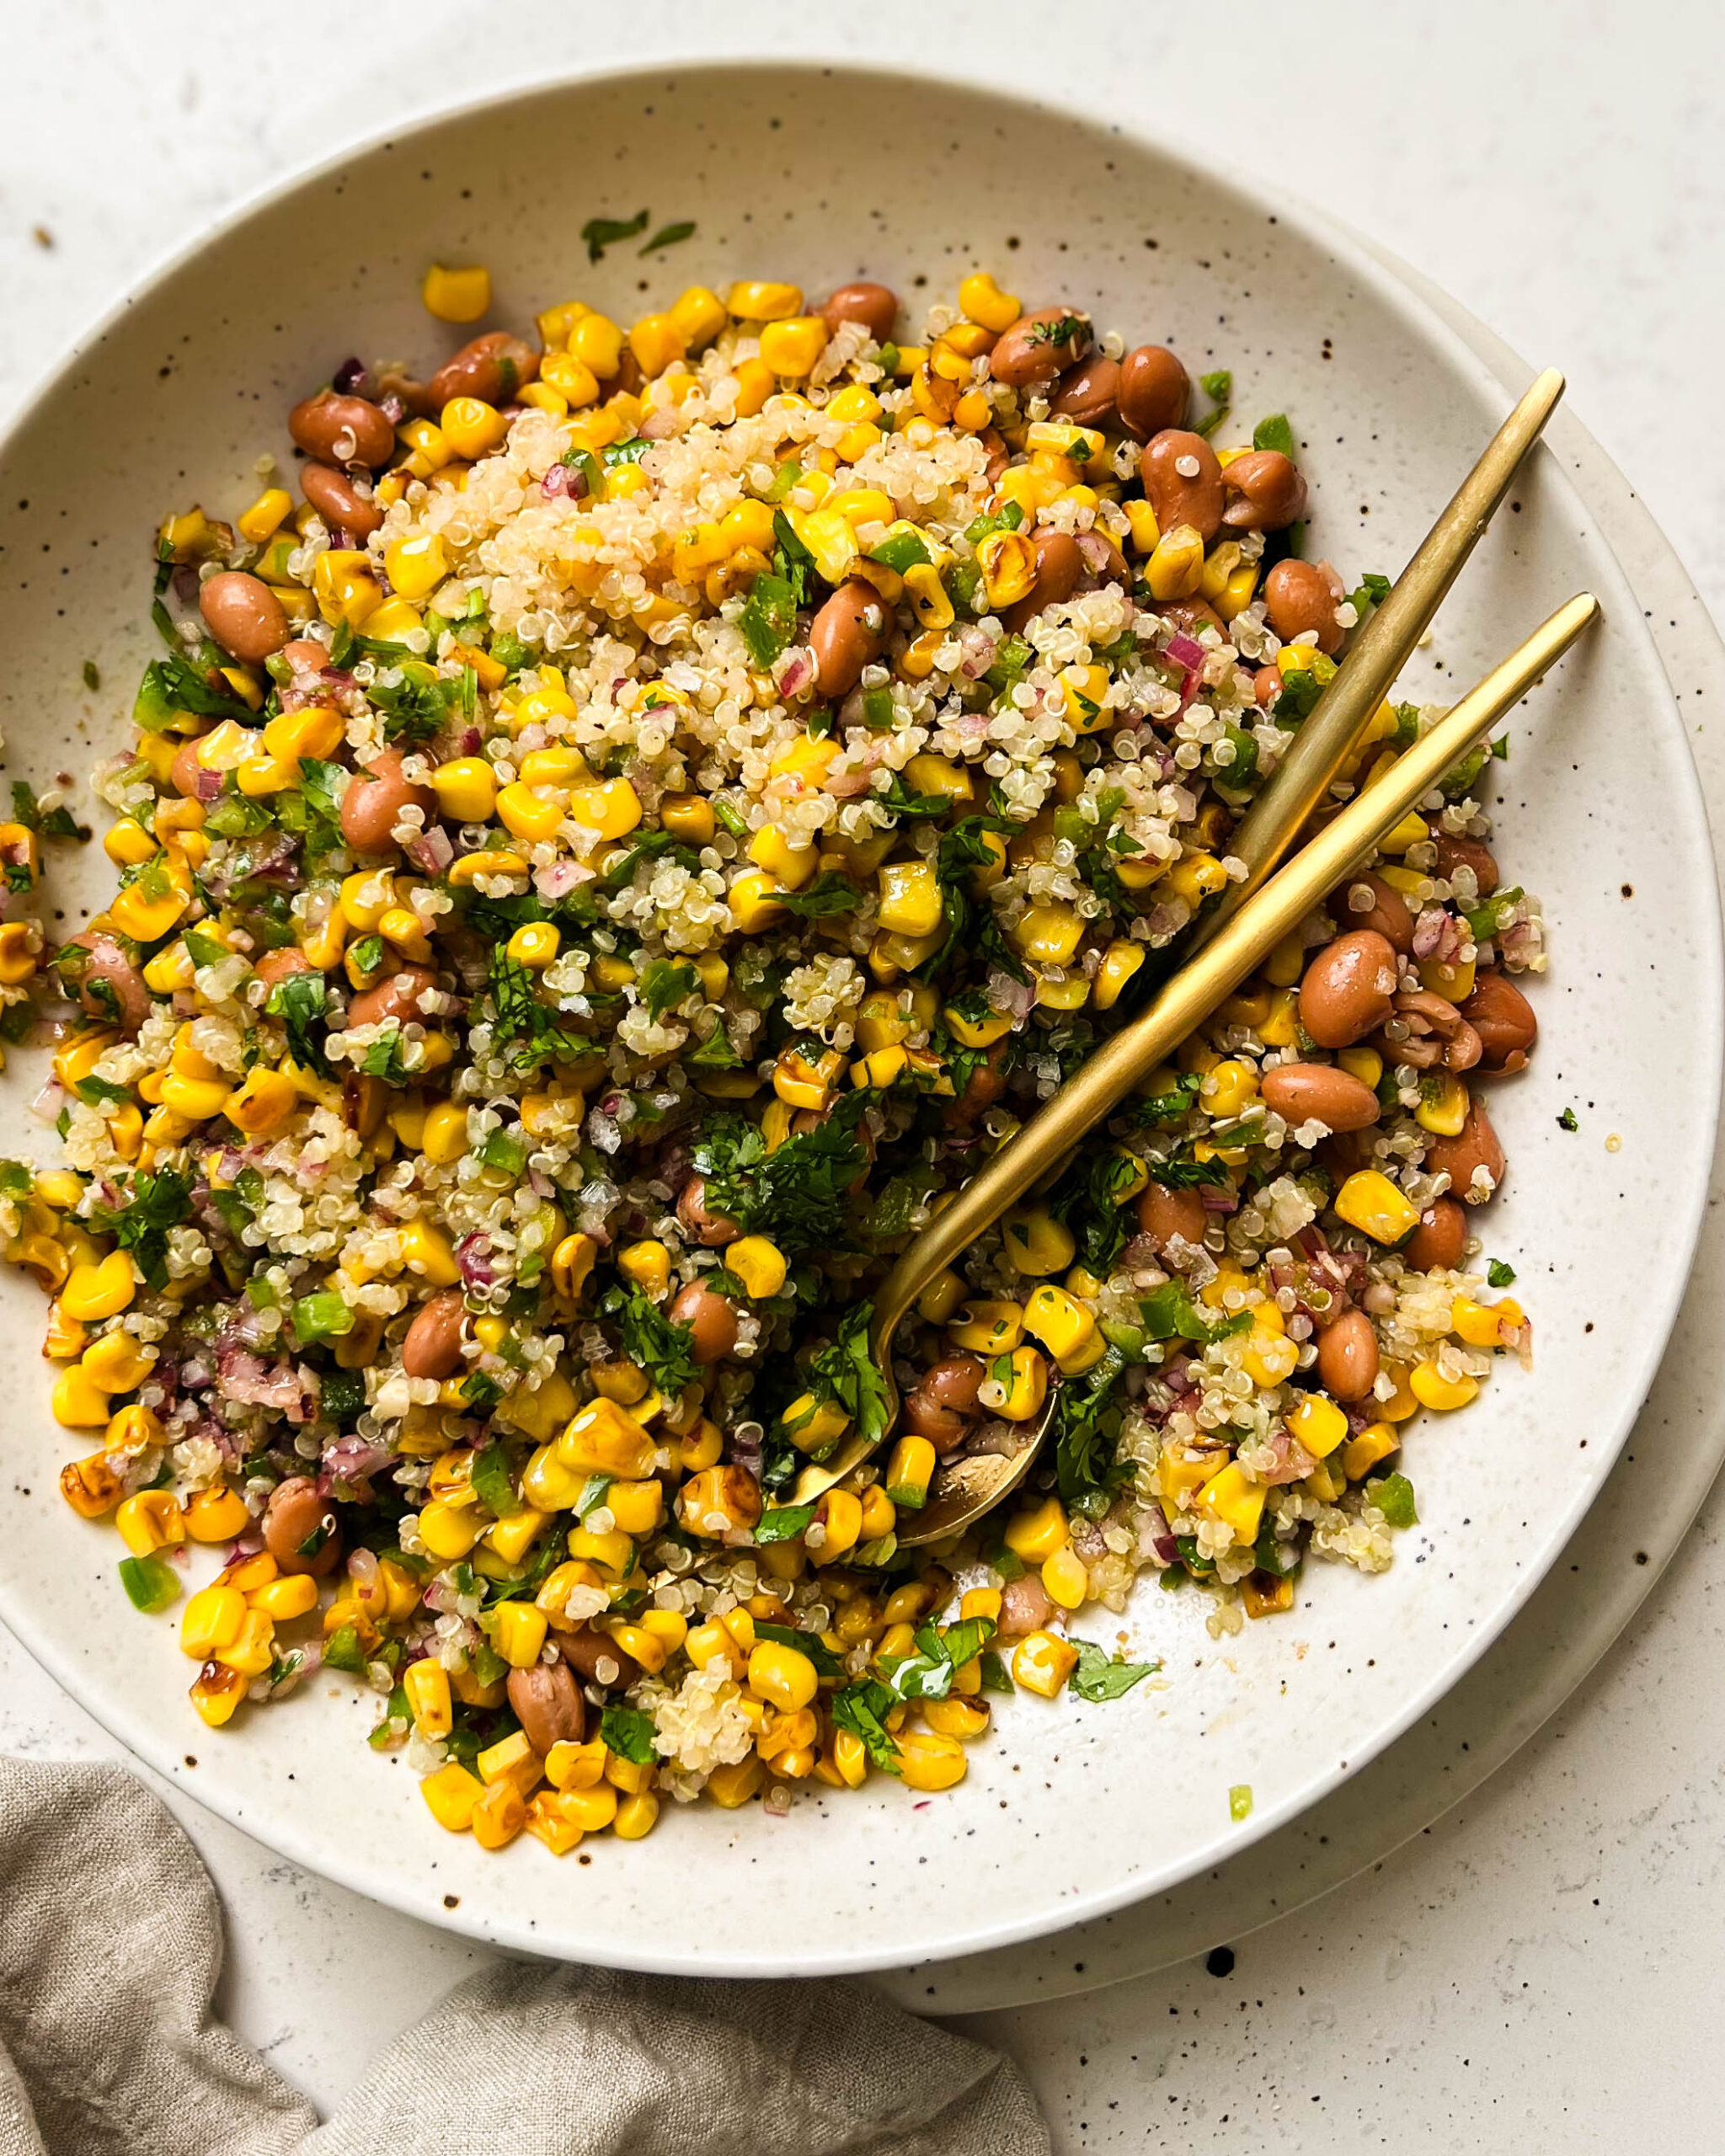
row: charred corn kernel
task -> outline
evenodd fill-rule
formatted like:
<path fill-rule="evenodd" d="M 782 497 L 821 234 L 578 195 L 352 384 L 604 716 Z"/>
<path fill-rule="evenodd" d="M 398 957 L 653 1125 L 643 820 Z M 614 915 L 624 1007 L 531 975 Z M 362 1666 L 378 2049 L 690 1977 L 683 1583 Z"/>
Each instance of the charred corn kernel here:
<path fill-rule="evenodd" d="M 180 1632 L 181 1650 L 192 1659 L 205 1661 L 236 1642 L 248 1613 L 243 1596 L 232 1587 L 216 1583 L 192 1594 L 183 1612 Z"/>
<path fill-rule="evenodd" d="M 785 909 L 775 901 L 785 887 L 767 873 L 758 868 L 745 871 L 732 882 L 728 895 L 728 903 L 739 931 L 745 935 L 756 934 L 785 917 Z"/>
<path fill-rule="evenodd" d="M 932 865 L 920 862 L 887 864 L 879 870 L 877 881 L 879 897 L 879 920 L 883 931 L 916 937 L 932 933 L 943 919 L 943 900 Z"/>
<path fill-rule="evenodd" d="M 1023 1338 L 1024 1310 L 1019 1304 L 1011 1301 L 976 1299 L 966 1302 L 959 1310 L 959 1321 L 949 1327 L 949 1336 L 955 1345 L 989 1358 L 1015 1350 Z"/>
<path fill-rule="evenodd" d="M 614 1401 L 602 1396 L 581 1406 L 555 1441 L 557 1459 L 567 1470 L 585 1476 L 605 1475 L 626 1481 L 640 1481 L 650 1475 L 656 1446 L 642 1423 Z"/>
<path fill-rule="evenodd" d="M 1341 1408 L 1323 1395 L 1306 1395 L 1286 1420 L 1290 1432 L 1300 1444 L 1316 1459 L 1327 1459 L 1348 1437 L 1347 1417 Z"/>
<path fill-rule="evenodd" d="M 1061 1691 L 1078 1662 L 1078 1650 L 1056 1634 L 1043 1630 L 1027 1634 L 1016 1648 L 1011 1666 L 1012 1678 L 1020 1686 L 1045 1698 L 1054 1699 Z"/>
<path fill-rule="evenodd" d="M 1415 1120 L 1422 1128 L 1435 1134 L 1452 1137 L 1459 1134 L 1464 1127 L 1471 1104 L 1470 1091 L 1463 1081 L 1453 1073 L 1439 1071 L 1429 1074 L 1420 1079 L 1420 1101 L 1415 1110 Z"/>
<path fill-rule="evenodd" d="M 493 1638 L 497 1652 L 513 1668 L 531 1668 L 537 1662 L 547 1629 L 547 1616 L 532 1604 L 515 1600 L 499 1603 L 494 1612 Z"/>
<path fill-rule="evenodd" d="M 1469 1375 L 1450 1377 L 1435 1361 L 1423 1361 L 1413 1366 L 1407 1380 L 1410 1391 L 1419 1404 L 1435 1410 L 1450 1411 L 1468 1405 L 1478 1394 L 1477 1382 Z"/>
<path fill-rule="evenodd" d="M 751 1298 L 761 1299 L 777 1295 L 783 1288 L 788 1272 L 788 1262 L 782 1251 L 768 1237 L 757 1235 L 740 1238 L 725 1250 L 725 1267 L 736 1276 Z"/>
<path fill-rule="evenodd" d="M 131 1255 L 124 1250 L 116 1250 L 96 1264 L 82 1264 L 72 1267 L 60 1297 L 61 1306 L 67 1315 L 82 1321 L 96 1321 L 118 1314 L 131 1305 L 136 1295 L 136 1283 Z"/>
<path fill-rule="evenodd" d="M 1399 1449 L 1400 1438 L 1393 1426 L 1385 1421 L 1373 1423 L 1348 1443 L 1340 1456 L 1343 1470 L 1348 1481 L 1359 1481 L 1375 1466 Z"/>
<path fill-rule="evenodd" d="M 767 1641 L 756 1645 L 748 1659 L 748 1684 L 758 1698 L 785 1712 L 793 1712 L 807 1706 L 814 1697 L 818 1688 L 818 1674 L 814 1662 L 798 1650 L 781 1643 Z"/>
<path fill-rule="evenodd" d="M 270 539 L 293 509 L 292 497 L 281 488 L 267 488 L 236 520 L 239 534 L 252 545 L 261 546 Z"/>
<path fill-rule="evenodd" d="M 862 1531 L 862 1506 L 856 1495 L 841 1489 L 831 1489 L 820 1500 L 814 1520 L 804 1534 L 805 1547 L 822 1563 L 836 1563 L 859 1542 Z"/>
<path fill-rule="evenodd" d="M 1085 923 L 1074 908 L 1062 902 L 1033 905 L 1010 931 L 1013 940 L 1025 955 L 1042 964 L 1064 967 L 1074 958 L 1082 937 Z"/>
<path fill-rule="evenodd" d="M 1242 1603 L 1247 1618 L 1258 1619 L 1290 1610 L 1294 1604 L 1294 1581 L 1291 1574 L 1275 1578 L 1252 1573 L 1242 1584 Z"/>
<path fill-rule="evenodd" d="M 1337 1056 L 1338 1065 L 1375 1091 L 1381 1078 L 1384 1066 L 1382 1056 L 1375 1050 L 1362 1045 L 1340 1050 Z"/>
<path fill-rule="evenodd" d="M 249 1680 L 242 1673 L 211 1659 L 203 1665 L 188 1693 L 196 1711 L 206 1725 L 219 1728 L 230 1721 L 246 1694 Z"/>
<path fill-rule="evenodd" d="M 212 1486 L 194 1495 L 188 1502 L 185 1514 L 186 1534 L 192 1541 L 211 1544 L 233 1540 L 248 1526 L 250 1516 L 239 1493 L 230 1487 Z"/>
<path fill-rule="evenodd" d="M 280 1577 L 252 1591 L 248 1598 L 251 1605 L 275 1623 L 291 1621 L 310 1614 L 318 1604 L 318 1582 L 308 1574 Z"/>
<path fill-rule="evenodd" d="M 469 1823 L 477 1843 L 489 1850 L 504 1848 L 518 1837 L 527 1823 L 527 1804 L 522 1791 L 512 1782 L 505 1780 L 489 1786 L 473 1804 Z"/>
<path fill-rule="evenodd" d="M 1170 602 L 1197 595 L 1204 567 L 1204 542 L 1194 526 L 1176 526 L 1156 539 L 1146 567 L 1146 578 L 1153 600 Z"/>
<path fill-rule="evenodd" d="M 953 606 L 937 568 L 932 563 L 915 564 L 904 572 L 902 583 L 919 624 L 925 631 L 945 632 L 955 618 Z"/>
<path fill-rule="evenodd" d="M 670 1253 L 665 1245 L 655 1240 L 646 1240 L 628 1246 L 617 1256 L 617 1268 L 624 1276 L 655 1299 L 663 1296 L 668 1289 L 670 1278 Z"/>
<path fill-rule="evenodd" d="M 1093 1315 L 1066 1290 L 1045 1282 L 1033 1291 L 1024 1309 L 1025 1331 L 1038 1338 L 1059 1361 L 1088 1348 L 1099 1332 Z"/>
<path fill-rule="evenodd" d="M 491 307 L 491 280 L 489 270 L 483 266 L 450 268 L 434 264 L 426 273 L 421 288 L 422 304 L 434 318 L 450 323 L 466 324 L 479 320 Z"/>
<path fill-rule="evenodd" d="M 999 335 L 1019 319 L 1023 311 L 1022 302 L 1015 296 L 1001 291 L 991 273 L 978 271 L 961 280 L 958 291 L 959 303 L 966 318 Z"/>
<path fill-rule="evenodd" d="M 259 1136 L 278 1130 L 285 1125 L 299 1105 L 298 1088 L 283 1073 L 261 1065 L 254 1067 L 242 1086 L 229 1096 L 224 1111 L 231 1122 L 248 1135 Z"/>
<path fill-rule="evenodd" d="M 1348 1177 L 1333 1203 L 1338 1215 L 1381 1245 L 1398 1244 L 1417 1225 L 1420 1214 L 1403 1193 L 1381 1171 L 1365 1169 Z"/>
<path fill-rule="evenodd" d="M 1216 857 L 1199 851 L 1189 854 L 1174 864 L 1167 873 L 1167 883 L 1170 894 L 1195 909 L 1205 897 L 1213 895 L 1227 887 L 1227 873 Z"/>
<path fill-rule="evenodd" d="M 105 1452 L 99 1452 L 64 1465 L 59 1476 L 59 1486 L 63 1499 L 84 1518 L 95 1518 L 113 1509 L 123 1497 L 124 1486 Z"/>
<path fill-rule="evenodd" d="M 109 1393 L 98 1386 L 82 1363 L 65 1370 L 53 1387 L 51 1400 L 51 1412 L 61 1426 L 72 1428 L 93 1428 L 105 1425 L 109 1417 Z"/>
<path fill-rule="evenodd" d="M 1083 1562 L 1068 1545 L 1055 1551 L 1044 1561 L 1040 1569 L 1040 1581 L 1048 1595 L 1059 1607 L 1076 1612 L 1090 1594 L 1088 1576 Z"/>
<path fill-rule="evenodd" d="M 136 1555 L 143 1556 L 184 1543 L 185 1532 L 184 1518 L 177 1501 L 168 1490 L 141 1491 L 120 1503 L 115 1521 L 128 1548 Z"/>
<path fill-rule="evenodd" d="M 976 560 L 982 573 L 985 594 L 991 611 L 998 611 L 1028 596 L 1034 586 L 1038 573 L 1037 555 L 1028 539 L 1020 531 L 995 531 L 984 538 L 976 549 Z"/>
<path fill-rule="evenodd" d="M 419 1791 L 436 1822 L 450 1832 L 465 1832 L 471 1827 L 476 1806 L 486 1794 L 485 1785 L 463 1765 L 451 1760 L 420 1780 Z M 414 1668 L 435 1665 L 414 1664 Z"/>
<path fill-rule="evenodd" d="M 1007 1548 L 1026 1565 L 1040 1565 L 1068 1544 L 1070 1534 L 1066 1516 L 1058 1497 L 1051 1496 L 1038 1505 L 1015 1515 L 1008 1523 L 1002 1538 Z"/>
<path fill-rule="evenodd" d="M 1236 1059 L 1227 1059 L 1215 1065 L 1206 1077 L 1201 1098 L 1204 1107 L 1210 1115 L 1219 1119 L 1239 1116 L 1258 1096 L 1258 1072 L 1248 1064 Z"/>
<path fill-rule="evenodd" d="M 446 442 L 456 457 L 473 462 L 482 458 L 500 444 L 508 430 L 508 422 L 499 411 L 482 398 L 463 396 L 454 398 L 443 407 L 437 423 Z"/>
<path fill-rule="evenodd" d="M 1525 1312 L 1514 1298 L 1503 1298 L 1495 1304 L 1482 1304 L 1466 1295 L 1457 1294 L 1453 1298 L 1450 1319 L 1451 1331 L 1470 1345 L 1493 1349 L 1507 1344 L 1505 1333 L 1518 1331 L 1525 1321 Z"/>
<path fill-rule="evenodd" d="M 646 315 L 632 326 L 628 337 L 629 346 L 644 376 L 650 379 L 659 376 L 675 362 L 684 358 L 686 348 L 684 338 L 673 316 L 666 312 Z"/>
<path fill-rule="evenodd" d="M 1001 1224 L 1003 1247 L 1007 1262 L 1020 1273 L 1037 1278 L 1063 1270 L 1072 1263 L 1076 1246 L 1071 1230 L 1042 1207 L 1017 1207 L 1007 1213 Z M 1031 1329 L 1027 1311 L 1024 1322 L 1027 1329 Z"/>
<path fill-rule="evenodd" d="M 468 1556 L 478 1540 L 485 1523 L 469 1510 L 434 1497 L 422 1508 L 419 1517 L 419 1536 L 427 1550 L 442 1562 L 456 1561 Z"/>
<path fill-rule="evenodd" d="M 344 622 L 350 627 L 358 628 L 382 600 L 382 589 L 368 572 L 369 555 L 357 550 L 329 548 L 318 557 L 313 568 L 312 592 L 322 618 L 333 627 Z"/>

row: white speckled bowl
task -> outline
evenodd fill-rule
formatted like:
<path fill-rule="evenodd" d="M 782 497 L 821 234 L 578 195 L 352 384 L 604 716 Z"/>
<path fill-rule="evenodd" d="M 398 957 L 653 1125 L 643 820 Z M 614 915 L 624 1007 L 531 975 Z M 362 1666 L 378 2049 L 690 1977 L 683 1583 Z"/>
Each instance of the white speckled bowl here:
<path fill-rule="evenodd" d="M 1687 1273 L 1716 1114 L 1722 1016 L 1717 908 L 1701 799 L 1665 681 L 1609 547 L 1549 459 L 1541 459 L 1453 596 L 1418 680 L 1468 680 L 1571 590 L 1597 591 L 1606 623 L 1518 718 L 1497 809 L 1507 872 L 1543 895 L 1555 938 L 1534 1070 L 1493 1091 L 1512 1175 L 1484 1223 L 1489 1251 L 1512 1261 L 1538 1331 L 1535 1373 L 1503 1372 L 1466 1416 L 1417 1424 L 1406 1449 L 1423 1516 L 1384 1578 L 1309 1567 L 1296 1614 L 1212 1643 L 1199 1595 L 1141 1594 L 1127 1629 L 1167 1676 L 1109 1706 L 1010 1701 L 956 1794 L 921 1802 L 877 1779 L 861 1795 L 806 1796 L 786 1822 L 696 1808 L 633 1848 L 600 1840 L 559 1865 L 531 1842 L 495 1859 L 432 1825 L 403 1765 L 366 1751 L 370 1706 L 336 1683 L 213 1733 L 191 1716 L 171 1620 L 135 1617 L 115 1580 L 117 1539 L 69 1513 L 53 1486 L 75 1443 L 46 1414 L 40 1296 L 14 1273 L 0 1280 L 6 1374 L 18 1406 L 5 1439 L 0 1614 L 75 1694 L 144 1758 L 282 1853 L 409 1912 L 518 1947 L 593 1961 L 713 1975 L 814 1973 L 977 1951 L 1096 1916 L 1189 1877 L 1315 1802 L 1434 1702 L 1517 1609 L 1598 1491 L 1656 1367 Z M 1242 420 L 1286 410 L 1315 487 L 1315 541 L 1348 570 L 1396 570 L 1502 413 L 1502 392 L 1450 331 L 1340 235 L 1119 128 L 925 79 L 766 64 L 645 72 L 521 92 L 361 150 L 268 197 L 140 290 L 58 371 L 7 443 L 0 520 L 0 710 L 11 776 L 77 772 L 116 738 L 145 656 L 151 532 L 163 510 L 198 499 L 229 515 L 251 496 L 260 450 L 286 456 L 286 408 L 350 351 L 430 362 L 450 340 L 419 308 L 418 278 L 430 259 L 487 260 L 507 324 L 574 292 L 627 320 L 694 280 L 790 275 L 814 292 L 860 275 L 934 300 L 975 264 L 1032 300 L 1071 299 L 1130 337 L 1168 341 L 1199 371 L 1231 366 Z M 692 216 L 697 237 L 661 259 L 585 261 L 580 223 L 649 205 L 656 224 Z M 0 1090 L 0 1150 L 51 1156 L 52 1136 L 30 1119 L 31 1059 L 19 1055 Z M 82 888 L 56 887 L 68 925 L 97 901 L 105 864 L 92 851 Z M 1230 1822 L 1228 1790 L 1253 1789 L 1250 1822 Z"/>

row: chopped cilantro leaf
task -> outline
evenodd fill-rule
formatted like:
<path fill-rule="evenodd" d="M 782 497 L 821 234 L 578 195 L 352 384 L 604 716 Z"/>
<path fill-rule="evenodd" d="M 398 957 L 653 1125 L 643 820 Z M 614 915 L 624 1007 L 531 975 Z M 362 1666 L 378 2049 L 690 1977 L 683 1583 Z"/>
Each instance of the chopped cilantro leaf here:
<path fill-rule="evenodd" d="M 632 219 L 624 221 L 599 217 L 590 219 L 580 229 L 580 237 L 587 247 L 590 264 L 596 264 L 601 259 L 607 247 L 635 237 L 646 231 L 649 213 L 644 209 Z"/>

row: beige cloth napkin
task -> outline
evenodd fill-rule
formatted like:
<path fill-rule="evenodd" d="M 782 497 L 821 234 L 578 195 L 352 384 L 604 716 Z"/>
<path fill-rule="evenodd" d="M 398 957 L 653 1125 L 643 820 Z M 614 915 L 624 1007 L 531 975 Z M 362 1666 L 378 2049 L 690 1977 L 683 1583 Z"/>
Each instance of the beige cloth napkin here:
<path fill-rule="evenodd" d="M 467 1980 L 393 2045 L 328 2122 L 210 2011 L 222 1955 L 221 1918 L 213 1886 L 190 1844 L 160 1801 L 122 1768 L 0 1761 L 0 2156 L 1049 2156 L 1049 2134 L 1013 2066 L 991 2051 L 903 2014 L 862 1984 L 707 1983 L 510 1962 Z"/>

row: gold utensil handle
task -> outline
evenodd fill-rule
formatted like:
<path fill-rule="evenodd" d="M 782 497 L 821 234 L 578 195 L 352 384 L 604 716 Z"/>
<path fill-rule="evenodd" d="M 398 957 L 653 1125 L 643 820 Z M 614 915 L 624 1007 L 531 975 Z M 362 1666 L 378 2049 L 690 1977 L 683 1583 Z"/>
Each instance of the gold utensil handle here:
<path fill-rule="evenodd" d="M 1518 470 L 1564 392 L 1564 376 L 1547 369 L 1532 382 L 1418 547 L 1388 595 L 1360 629 L 1344 659 L 1231 837 L 1230 851 L 1248 866 L 1247 878 L 1223 894 L 1217 908 L 1191 926 L 1184 948 L 1188 953 L 1205 944 L 1267 878 L 1325 792 L 1367 721 L 1380 707 L 1505 495 Z"/>
<path fill-rule="evenodd" d="M 1561 608 L 1400 758 L 1381 781 L 1349 803 L 1213 936 L 1205 948 L 1172 978 L 1143 1015 L 1115 1033 L 935 1219 L 898 1261 L 877 1295 L 872 1337 L 878 1358 L 886 1353 L 900 1319 L 926 1286 L 1032 1186 L 1048 1162 L 1074 1146 L 1225 999 L 1279 940 L 1299 924 L 1529 689 L 1579 635 L 1599 611 L 1592 595 L 1579 595 Z"/>

